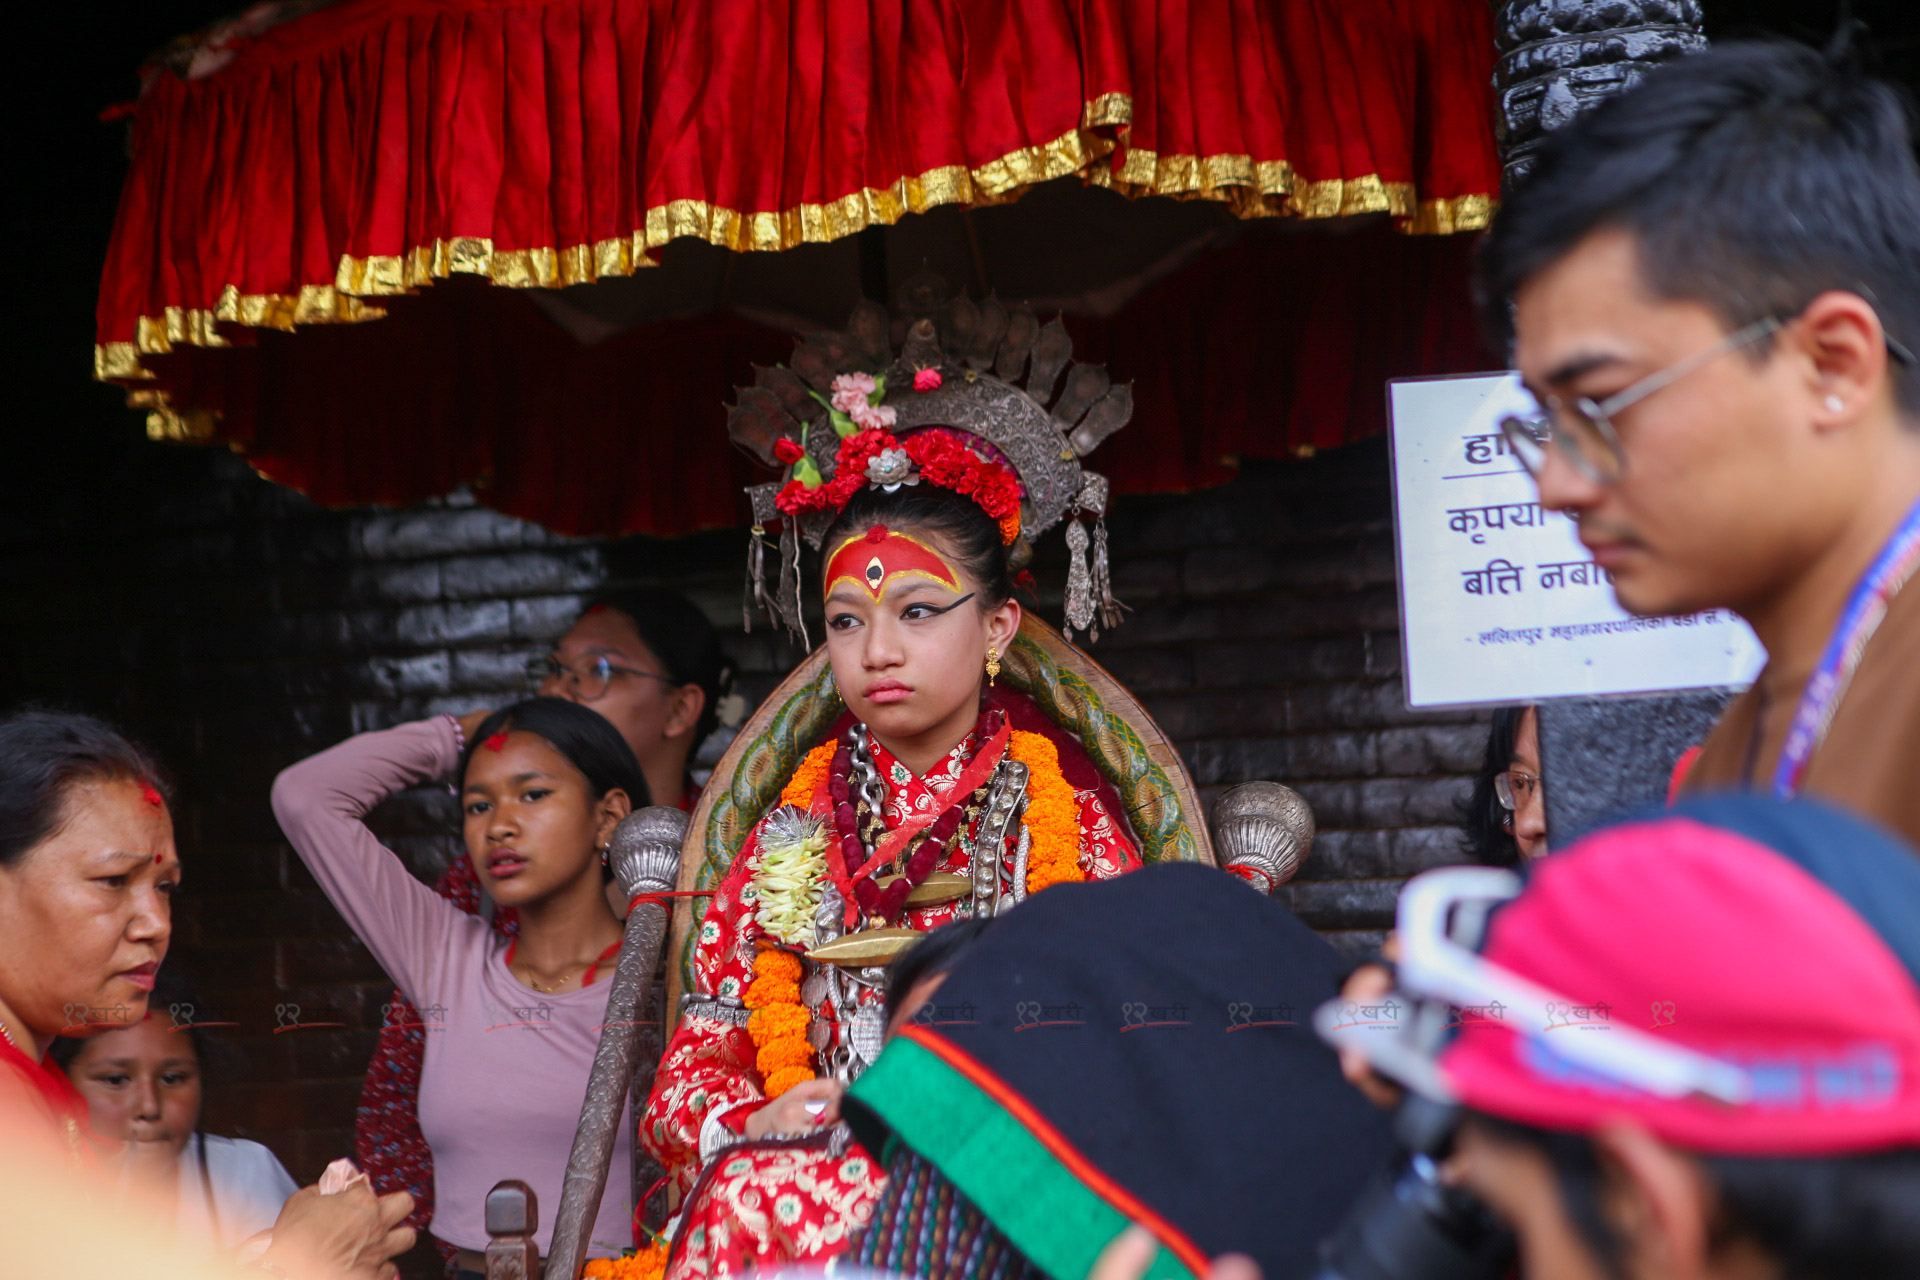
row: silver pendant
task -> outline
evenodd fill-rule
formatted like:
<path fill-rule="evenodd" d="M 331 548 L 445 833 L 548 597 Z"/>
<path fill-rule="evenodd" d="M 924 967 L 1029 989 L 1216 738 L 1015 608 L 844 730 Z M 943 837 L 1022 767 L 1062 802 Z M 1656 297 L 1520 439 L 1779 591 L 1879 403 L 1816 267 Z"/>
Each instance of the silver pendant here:
<path fill-rule="evenodd" d="M 801 984 L 800 992 L 803 1003 L 810 1010 L 818 1010 L 827 1000 L 830 994 L 829 981 L 823 973 L 816 969 Z"/>
<path fill-rule="evenodd" d="M 870 1004 L 863 1007 L 848 1026 L 848 1042 L 862 1070 L 878 1058 L 884 1045 L 885 1033 L 885 1021 L 884 1006 L 877 1004 Z"/>

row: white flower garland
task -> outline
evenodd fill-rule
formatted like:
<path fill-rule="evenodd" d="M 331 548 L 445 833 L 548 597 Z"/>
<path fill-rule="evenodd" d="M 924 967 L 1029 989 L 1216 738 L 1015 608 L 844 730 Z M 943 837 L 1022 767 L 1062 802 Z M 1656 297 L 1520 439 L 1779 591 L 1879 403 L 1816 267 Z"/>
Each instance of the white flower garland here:
<path fill-rule="evenodd" d="M 814 916 L 821 904 L 823 883 L 827 874 L 826 853 L 828 834 L 823 818 L 788 804 L 773 811 L 762 826 L 759 842 L 761 858 L 753 879 L 760 900 L 754 918 L 768 934 L 791 946 L 808 946 L 814 942 Z"/>

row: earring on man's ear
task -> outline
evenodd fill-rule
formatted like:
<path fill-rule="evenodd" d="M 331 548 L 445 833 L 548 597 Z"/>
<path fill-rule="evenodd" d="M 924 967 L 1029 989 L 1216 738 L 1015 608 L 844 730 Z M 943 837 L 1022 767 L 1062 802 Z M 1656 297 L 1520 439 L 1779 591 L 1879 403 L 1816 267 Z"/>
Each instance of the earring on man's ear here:
<path fill-rule="evenodd" d="M 1000 654 L 998 648 L 990 646 L 987 653 L 985 668 L 989 681 L 990 688 L 992 687 L 1001 669 Z"/>

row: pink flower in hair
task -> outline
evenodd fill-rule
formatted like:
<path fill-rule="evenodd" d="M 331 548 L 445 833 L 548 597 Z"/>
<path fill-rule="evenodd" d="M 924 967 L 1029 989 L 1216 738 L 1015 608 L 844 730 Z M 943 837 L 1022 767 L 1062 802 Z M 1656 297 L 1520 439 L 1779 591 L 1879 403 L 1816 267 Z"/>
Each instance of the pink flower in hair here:
<path fill-rule="evenodd" d="M 854 422 L 861 430 L 874 430 L 889 431 L 897 422 L 897 412 L 893 407 L 885 405 L 873 406 L 862 401 L 858 409 L 849 411 Z"/>
<path fill-rule="evenodd" d="M 876 389 L 876 380 L 865 372 L 837 375 L 832 384 L 831 404 L 833 408 L 845 413 L 859 422 L 862 413 L 870 409 L 868 399 Z"/>

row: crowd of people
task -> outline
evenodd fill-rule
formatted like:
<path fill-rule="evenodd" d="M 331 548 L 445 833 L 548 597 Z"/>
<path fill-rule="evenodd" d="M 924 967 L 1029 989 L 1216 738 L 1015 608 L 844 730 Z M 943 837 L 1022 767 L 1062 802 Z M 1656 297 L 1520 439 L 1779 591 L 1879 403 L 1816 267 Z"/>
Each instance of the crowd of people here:
<path fill-rule="evenodd" d="M 1920 1275 L 1920 596 L 1920 186 L 1911 118 L 1892 89 L 1806 47 L 1733 45 L 1672 64 L 1552 136 L 1497 216 L 1477 260 L 1483 314 L 1541 408 L 1502 427 L 1549 507 L 1569 514 L 1626 608 L 1651 615 L 1728 608 L 1752 624 L 1770 658 L 1658 807 L 1549 846 L 1537 707 L 1500 710 L 1465 813 L 1460 861 L 1409 882 L 1383 955 L 1355 969 L 1256 884 L 1161 857 L 1089 736 L 1063 724 L 1007 675 L 1023 632 L 1015 581 L 1044 525 L 1021 502 L 1021 454 L 945 425 L 906 432 L 882 379 L 834 381 L 832 470 L 786 439 L 780 510 L 815 541 L 826 638 L 819 684 L 845 709 L 813 739 L 756 744 L 781 775 L 695 914 L 687 990 L 645 1103 L 618 1121 L 614 1167 L 657 1160 L 674 1210 L 659 1242 L 636 1239 L 637 1196 L 614 1177 L 589 1234 L 598 1275 L 629 1255 L 675 1280 L 798 1266 L 965 1278 L 1526 1277 L 1530 1280 L 1889 1280 Z M 558 1205 L 628 909 L 606 859 L 621 822 L 647 806 L 693 807 L 688 764 L 729 684 L 714 630 L 685 600 L 658 591 L 596 600 L 534 668 L 535 697 L 355 736 L 282 772 L 271 805 L 291 846 L 399 989 L 365 1087 L 358 1164 L 301 1189 L 264 1147 L 203 1133 L 198 1114 L 222 1055 L 167 951 L 182 866 L 165 770 L 130 738 L 85 714 L 17 709 L 0 719 L 0 1205 L 71 1177 L 84 1215 L 136 1201 L 190 1252 L 297 1278 L 380 1276 L 425 1231 L 459 1280 L 486 1275 L 489 1191 L 509 1172 Z M 429 888 L 367 826 L 367 813 L 397 789 L 446 778 L 456 790 L 466 856 Z M 925 365 L 896 396 L 938 390 L 942 370 Z"/>

